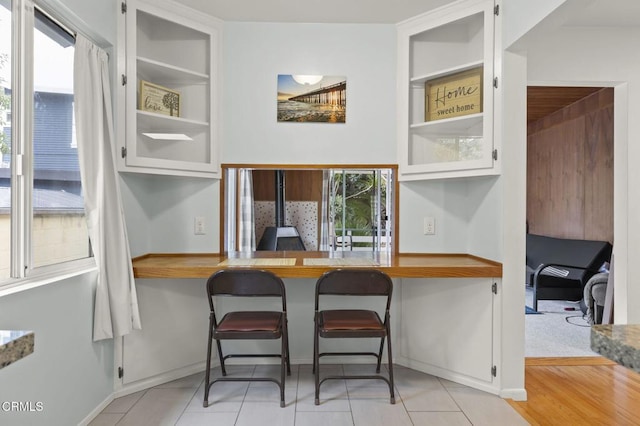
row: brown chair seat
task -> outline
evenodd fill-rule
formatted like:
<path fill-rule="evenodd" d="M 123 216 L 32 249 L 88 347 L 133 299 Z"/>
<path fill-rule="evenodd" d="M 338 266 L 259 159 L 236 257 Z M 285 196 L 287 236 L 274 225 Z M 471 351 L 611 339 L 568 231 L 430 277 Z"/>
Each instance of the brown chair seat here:
<path fill-rule="evenodd" d="M 320 313 L 320 326 L 322 331 L 343 330 L 377 330 L 384 331 L 384 325 L 376 312 L 367 310 L 325 310 Z"/>
<path fill-rule="evenodd" d="M 232 332 L 272 331 L 275 334 L 274 338 L 278 338 L 281 328 L 282 312 L 256 311 L 240 311 L 238 312 L 231 312 L 226 314 L 219 323 L 216 331 L 217 333 Z"/>

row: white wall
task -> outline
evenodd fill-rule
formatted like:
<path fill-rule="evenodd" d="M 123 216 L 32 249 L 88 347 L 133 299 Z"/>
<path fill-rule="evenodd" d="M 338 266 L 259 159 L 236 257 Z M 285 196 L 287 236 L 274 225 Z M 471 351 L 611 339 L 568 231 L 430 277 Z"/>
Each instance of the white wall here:
<path fill-rule="evenodd" d="M 286 163 L 396 163 L 395 140 L 396 48 L 395 27 L 391 25 L 348 25 L 249 23 L 224 23 L 224 140 L 222 154 L 223 162 L 271 164 Z M 347 76 L 347 97 L 346 124 L 276 122 L 277 74 L 309 74 Z"/>
<path fill-rule="evenodd" d="M 497 355 L 502 361 L 501 385 L 503 390 L 511 390 L 524 389 L 524 367 L 525 321 L 522 302 L 525 297 L 524 277 L 526 250 L 525 246 L 526 186 L 526 59 L 519 55 L 504 51 L 503 56 L 503 108 L 508 114 L 501 124 L 503 140 L 509 142 L 503 144 L 503 172 L 502 176 L 503 192 L 501 207 L 498 211 L 502 213 L 503 271 L 501 292 L 503 302 L 501 316 L 501 351 Z"/>
<path fill-rule="evenodd" d="M 205 252 L 219 252 L 219 180 L 150 175 L 133 173 L 131 174 L 122 174 L 122 190 L 132 257 L 151 252 L 186 252 L 194 253 Z M 205 235 L 194 235 L 194 219 L 197 215 L 205 218 Z"/>
<path fill-rule="evenodd" d="M 469 253 L 500 261 L 502 257 L 500 234 L 502 234 L 500 217 L 501 193 L 500 178 L 494 177 L 479 178 L 475 177 L 467 179 L 453 179 L 405 182 L 400 185 L 400 252 L 408 252 Z M 435 235 L 423 235 L 423 219 L 427 216 L 435 217 L 436 229 Z"/>
<path fill-rule="evenodd" d="M 509 18 L 504 20 L 503 35 L 504 48 L 507 48 L 520 38 L 558 7 L 563 4 L 566 0 L 538 0 L 534 1 L 528 0 L 505 0 L 502 5 L 502 13 Z"/>
<path fill-rule="evenodd" d="M 631 118 L 640 116 L 640 57 L 637 53 L 637 46 L 640 39 L 640 25 L 636 27 L 605 28 L 561 27 L 553 32 L 537 33 L 527 39 L 528 81 L 547 84 L 598 85 L 615 87 L 614 146 L 614 224 L 615 289 L 615 321 L 622 323 L 636 323 L 640 321 L 640 286 L 632 265 L 640 264 L 640 223 L 637 219 L 640 215 L 640 200 L 637 196 L 637 186 L 640 181 L 640 169 L 636 166 L 640 160 L 640 145 L 626 142 L 640 139 L 640 122 Z"/>

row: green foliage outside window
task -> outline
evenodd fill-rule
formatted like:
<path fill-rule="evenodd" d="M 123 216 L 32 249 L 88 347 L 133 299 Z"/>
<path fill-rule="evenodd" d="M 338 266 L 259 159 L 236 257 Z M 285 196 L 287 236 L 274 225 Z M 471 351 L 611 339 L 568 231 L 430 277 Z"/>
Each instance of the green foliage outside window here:
<path fill-rule="evenodd" d="M 375 195 L 377 184 L 375 173 L 346 173 L 335 173 L 332 184 L 333 216 L 336 232 L 340 234 L 343 227 L 343 215 L 344 217 L 344 229 L 353 230 L 353 235 L 373 235 L 373 229 L 376 225 L 376 202 Z M 383 181 L 381 187 L 381 196 L 382 204 L 380 213 L 382 217 L 386 216 L 385 206 L 386 192 L 386 182 Z M 343 193 L 343 181 L 346 187 Z"/>

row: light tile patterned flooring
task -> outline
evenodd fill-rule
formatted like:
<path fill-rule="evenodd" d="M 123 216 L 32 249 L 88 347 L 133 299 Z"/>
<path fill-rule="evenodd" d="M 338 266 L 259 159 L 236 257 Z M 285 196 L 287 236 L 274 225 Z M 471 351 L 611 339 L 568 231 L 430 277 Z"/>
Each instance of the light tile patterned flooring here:
<path fill-rule="evenodd" d="M 318 425 L 322 426 L 363 425 L 369 426 L 380 425 L 444 425 L 448 426 L 467 425 L 515 426 L 528 424 L 508 403 L 499 397 L 407 368 L 395 366 L 396 405 L 390 405 L 388 386 L 381 380 L 328 380 L 320 388 L 320 406 L 314 405 L 314 381 L 310 365 L 291 365 L 292 371 L 285 384 L 285 408 L 280 408 L 278 386 L 269 382 L 221 382 L 213 385 L 210 392 L 208 408 L 203 408 L 204 372 L 116 399 L 91 422 L 90 426 L 125 425 L 176 425 L 180 426 L 213 425 L 219 426 L 234 425 Z M 279 377 L 279 365 L 232 365 L 227 368 L 229 376 Z M 321 365 L 322 376 L 332 374 L 373 374 L 375 365 L 346 364 L 342 365 Z M 214 368 L 214 377 L 220 377 L 220 368 Z"/>

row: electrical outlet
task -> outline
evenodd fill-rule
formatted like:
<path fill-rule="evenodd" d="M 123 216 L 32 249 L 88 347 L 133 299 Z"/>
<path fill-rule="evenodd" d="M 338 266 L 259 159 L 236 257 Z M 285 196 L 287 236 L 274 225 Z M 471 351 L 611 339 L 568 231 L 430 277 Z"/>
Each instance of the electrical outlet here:
<path fill-rule="evenodd" d="M 433 217 L 424 217 L 424 234 L 427 235 L 435 235 L 435 218 Z"/>
<path fill-rule="evenodd" d="M 200 216 L 196 216 L 194 219 L 194 234 L 197 235 L 202 235 L 206 234 L 205 225 L 205 218 Z"/>

